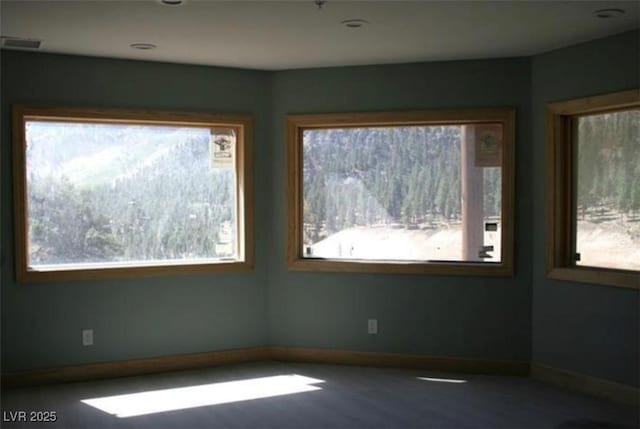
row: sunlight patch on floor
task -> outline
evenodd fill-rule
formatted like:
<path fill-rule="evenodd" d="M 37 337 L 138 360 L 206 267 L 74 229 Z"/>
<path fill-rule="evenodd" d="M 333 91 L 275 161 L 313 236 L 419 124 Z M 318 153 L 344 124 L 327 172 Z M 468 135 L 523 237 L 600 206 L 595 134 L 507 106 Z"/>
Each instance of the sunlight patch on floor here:
<path fill-rule="evenodd" d="M 460 379 L 442 378 L 421 377 L 418 377 L 418 379 L 425 381 L 437 382 L 452 383 L 467 383 L 467 380 Z"/>
<path fill-rule="evenodd" d="M 321 388 L 314 385 L 325 381 L 295 374 L 266 377 L 177 388 L 159 390 L 82 400 L 81 402 L 121 418 L 220 404 L 258 399 L 291 394 L 321 390 Z"/>

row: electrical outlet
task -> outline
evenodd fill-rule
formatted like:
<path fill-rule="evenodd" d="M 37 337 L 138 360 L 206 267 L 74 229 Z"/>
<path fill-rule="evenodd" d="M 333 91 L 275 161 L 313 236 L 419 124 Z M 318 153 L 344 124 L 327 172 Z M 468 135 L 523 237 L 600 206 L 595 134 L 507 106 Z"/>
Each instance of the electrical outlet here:
<path fill-rule="evenodd" d="M 378 333 L 378 320 L 376 319 L 368 319 L 368 334 L 370 334 L 374 335 Z"/>
<path fill-rule="evenodd" d="M 83 329 L 82 332 L 82 345 L 85 346 L 92 346 L 94 342 L 93 330 L 91 329 Z"/>

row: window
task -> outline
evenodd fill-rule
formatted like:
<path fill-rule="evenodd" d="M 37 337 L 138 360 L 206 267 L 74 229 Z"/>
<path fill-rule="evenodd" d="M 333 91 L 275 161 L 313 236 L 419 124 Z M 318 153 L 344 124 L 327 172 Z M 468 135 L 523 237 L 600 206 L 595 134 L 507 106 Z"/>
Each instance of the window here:
<path fill-rule="evenodd" d="M 547 192 L 547 274 L 549 278 L 597 283 L 619 286 L 640 288 L 640 169 L 640 91 L 632 90 L 617 93 L 547 104 L 547 167 L 548 171 Z"/>
<path fill-rule="evenodd" d="M 291 269 L 308 270 L 490 275 L 511 275 L 513 268 L 513 215 L 514 111 L 509 109 L 464 110 L 301 115 L 289 115 L 288 120 L 288 264 Z"/>
<path fill-rule="evenodd" d="M 249 268 L 252 262 L 251 245 L 251 121 L 250 117 L 144 111 L 13 106 L 16 276 L 19 281 L 54 279 L 72 279 L 196 272 L 226 271 Z"/>

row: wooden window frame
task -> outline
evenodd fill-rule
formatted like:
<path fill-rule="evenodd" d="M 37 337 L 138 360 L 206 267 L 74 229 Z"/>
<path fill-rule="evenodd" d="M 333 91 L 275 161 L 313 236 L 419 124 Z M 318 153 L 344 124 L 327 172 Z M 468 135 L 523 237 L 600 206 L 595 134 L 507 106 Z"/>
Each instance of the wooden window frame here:
<path fill-rule="evenodd" d="M 636 271 L 583 266 L 576 266 L 572 257 L 575 239 L 573 230 L 575 218 L 573 206 L 575 196 L 573 188 L 574 162 L 573 125 L 575 118 L 584 115 L 613 112 L 640 106 L 640 89 L 634 89 L 625 91 L 551 103 L 546 105 L 546 165 L 547 169 L 546 192 L 546 276 L 551 279 L 574 281 L 640 289 L 640 274 Z"/>
<path fill-rule="evenodd" d="M 148 110 L 17 105 L 13 106 L 12 112 L 13 138 L 14 228 L 16 280 L 20 282 L 39 281 L 57 281 L 185 274 L 246 271 L 253 268 L 253 160 L 252 155 L 253 121 L 250 115 L 226 115 Z M 226 127 L 235 129 L 238 133 L 236 153 L 236 193 L 238 256 L 236 260 L 206 263 L 171 262 L 134 266 L 112 267 L 94 267 L 79 269 L 37 271 L 28 269 L 27 220 L 27 195 L 25 121 L 34 120 L 47 120 L 112 124 L 133 124 L 210 127 Z"/>
<path fill-rule="evenodd" d="M 514 213 L 515 171 L 515 110 L 510 108 L 486 108 L 484 109 L 462 109 L 386 112 L 288 115 L 286 120 L 287 134 L 287 245 L 286 256 L 288 269 L 300 271 L 320 271 L 421 274 L 488 276 L 512 276 L 514 269 Z M 302 196 L 302 134 L 305 129 L 362 127 L 372 126 L 455 125 L 457 124 L 502 123 L 504 136 L 502 159 L 502 206 L 501 210 L 502 232 L 502 257 L 500 263 L 465 262 L 389 261 L 321 259 L 304 258 L 302 254 L 302 221 L 303 217 Z"/>

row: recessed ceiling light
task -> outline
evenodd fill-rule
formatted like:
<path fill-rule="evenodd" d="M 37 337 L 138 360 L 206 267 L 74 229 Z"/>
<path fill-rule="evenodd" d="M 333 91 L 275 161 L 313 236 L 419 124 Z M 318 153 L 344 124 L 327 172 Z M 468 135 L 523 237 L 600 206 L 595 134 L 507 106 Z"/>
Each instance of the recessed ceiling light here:
<path fill-rule="evenodd" d="M 601 9 L 594 11 L 594 15 L 600 18 L 604 19 L 616 17 L 625 14 L 625 12 L 623 9 L 613 8 L 609 8 L 607 9 Z"/>
<path fill-rule="evenodd" d="M 131 48 L 139 50 L 151 50 L 156 48 L 156 45 L 148 43 L 134 43 L 130 45 Z"/>
<path fill-rule="evenodd" d="M 368 21 L 361 19 L 349 19 L 341 22 L 342 24 L 348 28 L 359 28 L 369 23 Z"/>
<path fill-rule="evenodd" d="M 186 0 L 157 0 L 160 4 L 168 6 L 180 6 L 185 4 L 186 2 Z"/>

